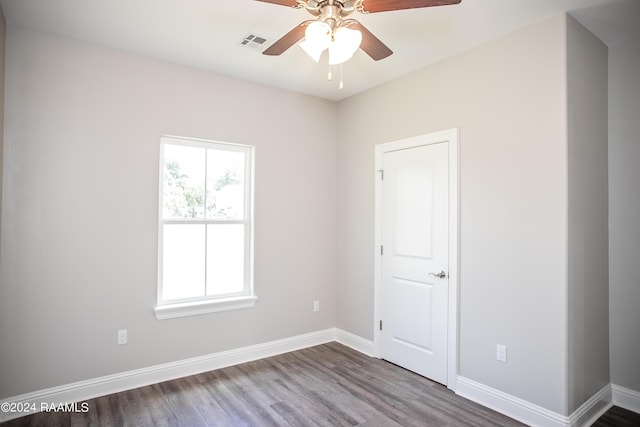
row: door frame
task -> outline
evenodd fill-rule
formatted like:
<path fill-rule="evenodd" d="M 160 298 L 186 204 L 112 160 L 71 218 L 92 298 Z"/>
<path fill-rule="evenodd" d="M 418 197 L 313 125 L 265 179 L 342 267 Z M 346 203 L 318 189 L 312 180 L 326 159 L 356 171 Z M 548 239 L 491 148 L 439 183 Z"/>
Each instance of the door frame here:
<path fill-rule="evenodd" d="M 382 182 L 381 175 L 383 155 L 388 152 L 440 143 L 448 143 L 449 193 L 449 273 L 447 343 L 447 388 L 456 391 L 456 379 L 458 372 L 458 331 L 459 246 L 459 131 L 456 127 L 446 130 L 375 145 L 375 231 L 374 315 L 374 352 L 373 357 L 381 358 L 381 336 L 379 326 L 381 320 L 382 304 L 382 262 L 380 250 L 382 243 Z"/>

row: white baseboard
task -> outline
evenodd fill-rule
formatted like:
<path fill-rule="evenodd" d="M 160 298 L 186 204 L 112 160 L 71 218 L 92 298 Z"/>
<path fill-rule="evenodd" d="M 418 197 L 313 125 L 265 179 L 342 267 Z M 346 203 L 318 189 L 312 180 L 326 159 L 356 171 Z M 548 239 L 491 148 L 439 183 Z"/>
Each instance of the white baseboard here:
<path fill-rule="evenodd" d="M 623 387 L 618 385 L 612 384 L 612 398 L 613 404 L 622 408 L 638 413 L 640 413 L 640 392 Z"/>
<path fill-rule="evenodd" d="M 97 397 L 152 384 L 247 362 L 334 341 L 336 341 L 336 328 L 332 328 L 293 337 L 236 349 L 125 372 L 64 385 L 8 398 L 1 400 L 0 422 L 30 414 L 51 406 L 74 402 L 80 402 Z M 26 411 L 16 412 L 3 410 L 19 404 Z M 352 335 L 342 331 L 341 336 Z M 353 338 L 349 338 L 350 342 L 358 342 Z"/>
<path fill-rule="evenodd" d="M 571 415 L 568 420 L 569 422 L 568 426 L 575 427 L 589 427 L 609 409 L 613 406 L 612 401 L 612 389 L 611 384 L 608 384 L 600 390 L 584 403 L 575 411 Z"/>
<path fill-rule="evenodd" d="M 336 329 L 336 341 L 357 351 L 361 353 L 365 354 L 369 356 L 373 356 L 374 352 L 374 345 L 373 341 L 367 340 L 361 337 L 346 331 L 340 329 Z"/>
<path fill-rule="evenodd" d="M 550 427 L 583 427 L 591 425 L 612 406 L 612 386 L 608 384 L 596 393 L 569 416 L 562 415 L 501 391 L 463 377 L 458 376 L 456 393 L 466 398 L 531 426 Z"/>
<path fill-rule="evenodd" d="M 456 393 L 461 396 L 508 416 L 531 426 L 552 427 L 567 426 L 569 422 L 569 418 L 524 400 L 464 377 L 457 376 L 457 384 Z"/>

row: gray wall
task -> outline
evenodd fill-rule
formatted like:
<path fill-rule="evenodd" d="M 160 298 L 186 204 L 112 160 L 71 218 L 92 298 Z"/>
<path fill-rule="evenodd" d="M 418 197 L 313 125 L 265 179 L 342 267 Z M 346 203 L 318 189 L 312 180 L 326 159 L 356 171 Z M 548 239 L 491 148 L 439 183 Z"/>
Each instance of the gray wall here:
<path fill-rule="evenodd" d="M 607 117 L 607 55 L 607 46 L 569 15 L 567 22 L 568 142 L 569 225 L 568 258 L 569 263 L 568 286 L 568 326 L 569 414 L 574 411 L 597 392 L 610 383 L 609 372 L 608 236 Z"/>
<path fill-rule="evenodd" d="M 376 144 L 454 127 L 460 127 L 460 294 L 459 370 L 461 375 L 559 413 L 566 413 L 567 370 L 567 186 L 565 17 L 555 17 L 341 102 L 339 106 L 338 181 L 338 249 L 337 326 L 368 339 L 373 339 L 374 225 L 374 148 Z M 496 361 L 496 343 L 508 346 L 508 364 Z"/>
<path fill-rule="evenodd" d="M 83 43 L 8 26 L 7 43 L 3 227 L 0 279 L 0 398 L 101 376 L 321 330 L 335 326 L 335 264 L 336 138 L 334 128 L 317 124 L 337 121 L 333 103 Z M 255 286 L 258 299 L 256 308 L 160 321 L 155 319 L 159 147 L 162 133 L 256 145 L 255 254 Z M 129 332 L 129 345 L 116 346 L 116 330 L 126 328 Z M 321 300 L 321 312 L 313 313 L 313 300 Z"/>
<path fill-rule="evenodd" d="M 2 224 L 3 198 L 2 196 L 3 192 L 3 172 L 4 132 L 4 98 L 5 76 L 5 56 L 6 34 L 6 22 L 1 7 L 0 8 L 0 243 L 2 240 L 2 233 L 1 222 Z M 2 253 L 2 249 L 0 244 L 0 258 Z"/>
<path fill-rule="evenodd" d="M 640 309 L 640 227 L 638 221 L 640 215 L 640 39 L 635 39 L 610 47 L 609 52 L 609 228 L 610 334 L 611 380 L 614 384 L 640 392 L 640 371 L 639 367 L 640 343 Z"/>

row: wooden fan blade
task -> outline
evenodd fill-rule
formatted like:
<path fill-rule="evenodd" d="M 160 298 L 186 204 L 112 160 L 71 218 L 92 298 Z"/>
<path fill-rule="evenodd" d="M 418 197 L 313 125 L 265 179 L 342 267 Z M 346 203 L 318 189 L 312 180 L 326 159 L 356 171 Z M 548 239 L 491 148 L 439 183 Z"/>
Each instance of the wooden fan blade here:
<path fill-rule="evenodd" d="M 363 8 L 365 13 L 372 13 L 408 9 L 450 5 L 459 4 L 462 0 L 363 0 Z"/>
<path fill-rule="evenodd" d="M 376 61 L 383 59 L 389 56 L 393 53 L 389 48 L 367 29 L 362 24 L 357 21 L 353 20 L 348 27 L 360 31 L 362 35 L 362 40 L 360 48 L 372 58 Z"/>
<path fill-rule="evenodd" d="M 296 0 L 255 0 L 258 1 L 279 5 L 293 7 L 298 7 L 300 3 Z"/>
<path fill-rule="evenodd" d="M 314 21 L 305 21 L 300 24 L 274 43 L 262 53 L 265 55 L 270 55 L 275 56 L 280 55 L 302 39 L 305 35 L 306 28 L 309 23 Z"/>

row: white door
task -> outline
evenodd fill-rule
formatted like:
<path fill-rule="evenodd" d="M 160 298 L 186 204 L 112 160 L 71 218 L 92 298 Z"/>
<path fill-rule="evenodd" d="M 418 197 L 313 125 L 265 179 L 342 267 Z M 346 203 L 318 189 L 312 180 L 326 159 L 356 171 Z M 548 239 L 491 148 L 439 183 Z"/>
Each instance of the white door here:
<path fill-rule="evenodd" d="M 406 368 L 443 384 L 447 383 L 448 310 L 449 204 L 449 188 L 448 147 L 447 142 L 443 142 L 382 153 L 382 196 L 381 301 L 381 334 L 380 349 L 382 358 Z"/>

